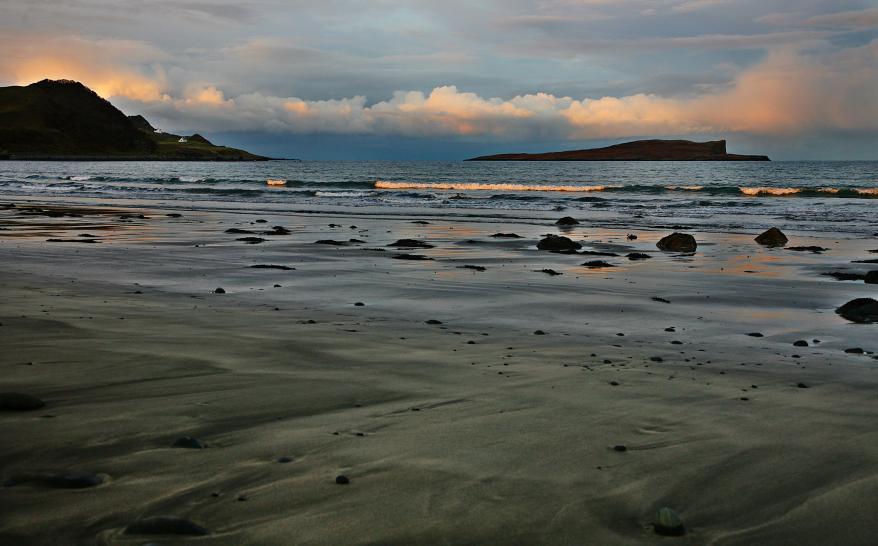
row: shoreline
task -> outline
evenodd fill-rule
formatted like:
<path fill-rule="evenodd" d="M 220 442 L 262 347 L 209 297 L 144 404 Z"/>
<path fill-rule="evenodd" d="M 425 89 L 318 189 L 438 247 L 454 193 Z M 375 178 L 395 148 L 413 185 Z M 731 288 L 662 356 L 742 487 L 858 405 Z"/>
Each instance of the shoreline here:
<path fill-rule="evenodd" d="M 208 528 L 205 544 L 312 544 L 513 543 L 664 543 L 651 530 L 655 510 L 668 505 L 680 513 L 690 531 L 675 544 L 867 544 L 873 538 L 878 459 L 874 325 L 851 325 L 833 313 L 837 305 L 875 292 L 874 286 L 828 279 L 818 273 L 869 256 L 875 239 L 791 235 L 790 245 L 817 243 L 831 249 L 823 255 L 761 248 L 750 235 L 698 232 L 699 248 L 694 257 L 657 252 L 654 242 L 669 230 L 636 230 L 638 240 L 627 241 L 628 229 L 553 225 L 554 218 L 486 223 L 451 217 L 400 217 L 94 206 L 57 218 L 0 209 L 0 318 L 2 389 L 39 395 L 48 405 L 34 412 L 0 413 L 0 432 L 17 441 L 0 446 L 0 471 L 4 480 L 27 473 L 76 470 L 107 475 L 100 486 L 66 491 L 29 483 L 0 488 L 0 537 L 23 544 L 60 540 L 85 544 L 143 544 L 149 537 L 123 533 L 127 525 L 144 516 L 176 515 Z M 543 233 L 567 235 L 594 252 L 613 252 L 612 268 L 592 269 L 578 265 L 595 257 L 539 252 L 533 246 Z M 434 248 L 399 250 L 386 246 L 403 237 L 428 241 Z M 206 442 L 206 450 L 171 448 L 185 434 Z M 49 243 L 48 238 L 73 239 L 87 233 L 99 244 Z M 405 252 L 431 257 L 423 262 L 391 258 Z M 314 243 L 325 239 L 366 241 L 338 246 Z M 625 252 L 647 252 L 653 259 L 628 261 Z M 492 239 L 495 232 L 517 232 L 523 239 Z M 237 240 L 245 235 L 263 238 L 257 245 Z M 333 482 L 340 473 L 351 478 L 346 486 Z M 290 235 L 267 235 L 277 224 Z M 296 269 L 258 269 L 260 263 Z M 865 355 L 844 352 L 862 346 Z"/>

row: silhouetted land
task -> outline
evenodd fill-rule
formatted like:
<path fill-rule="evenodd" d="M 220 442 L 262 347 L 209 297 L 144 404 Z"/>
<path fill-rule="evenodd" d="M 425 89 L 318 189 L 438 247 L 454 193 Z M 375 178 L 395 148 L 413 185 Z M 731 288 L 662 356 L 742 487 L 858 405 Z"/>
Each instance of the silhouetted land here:
<path fill-rule="evenodd" d="M 743 155 L 726 153 L 726 140 L 712 141 L 702 143 L 684 140 L 660 140 L 656 139 L 629 142 L 601 148 L 529 154 L 525 153 L 516 153 L 482 156 L 470 159 L 469 161 L 770 161 L 769 157 L 762 155 Z"/>
<path fill-rule="evenodd" d="M 81 83 L 67 80 L 45 80 L 26 86 L 0 87 L 0 159 L 58 160 L 168 160 L 255 161 L 269 159 L 242 150 L 214 145 L 198 134 L 186 137 L 183 143 L 180 135 L 159 132 L 142 116 L 127 116 Z"/>

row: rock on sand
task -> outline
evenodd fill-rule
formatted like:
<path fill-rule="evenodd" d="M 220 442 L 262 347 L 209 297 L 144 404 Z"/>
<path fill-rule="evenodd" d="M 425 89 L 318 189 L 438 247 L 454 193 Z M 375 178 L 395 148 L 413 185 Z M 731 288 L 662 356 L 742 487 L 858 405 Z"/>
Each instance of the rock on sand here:
<path fill-rule="evenodd" d="M 697 248 L 697 244 L 695 239 L 692 235 L 676 232 L 663 238 L 656 245 L 660 250 L 676 252 L 695 252 Z"/>

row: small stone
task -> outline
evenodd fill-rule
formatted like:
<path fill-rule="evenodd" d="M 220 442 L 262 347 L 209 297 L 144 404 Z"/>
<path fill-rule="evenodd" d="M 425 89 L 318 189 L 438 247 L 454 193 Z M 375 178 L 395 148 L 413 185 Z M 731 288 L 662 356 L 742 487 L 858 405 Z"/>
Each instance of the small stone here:
<path fill-rule="evenodd" d="M 209 534 L 208 530 L 188 520 L 174 516 L 155 516 L 141 519 L 129 525 L 125 530 L 125 534 L 144 535 L 173 535 L 196 536 L 204 536 Z"/>
<path fill-rule="evenodd" d="M 282 456 L 277 459 L 277 462 L 283 464 L 290 463 L 294 460 L 290 457 L 286 456 Z"/>
<path fill-rule="evenodd" d="M 196 438 L 189 436 L 184 436 L 179 438 L 172 443 L 172 447 L 180 448 L 199 449 L 205 449 L 207 446 L 201 441 Z"/>
<path fill-rule="evenodd" d="M 439 325 L 444 324 L 440 321 L 435 319 L 430 319 L 424 322 L 427 324 L 432 325 Z"/>
<path fill-rule="evenodd" d="M 214 290 L 215 295 L 216 294 L 225 294 L 226 292 L 223 288 L 219 287 Z"/>
<path fill-rule="evenodd" d="M 673 510 L 667 507 L 663 507 L 657 512 L 656 519 L 653 525 L 656 534 L 666 536 L 683 536 L 686 532 L 685 526 L 679 515 Z"/>
<path fill-rule="evenodd" d="M 625 256 L 630 260 L 634 261 L 641 260 L 650 259 L 653 257 L 649 255 L 644 253 L 634 252 L 635 253 L 630 253 Z"/>
<path fill-rule="evenodd" d="M 864 354 L 864 350 L 861 348 L 848 348 L 844 350 L 845 353 L 852 354 Z"/>
<path fill-rule="evenodd" d="M 546 332 L 545 332 L 541 330 L 537 330 L 532 334 L 537 335 L 546 335 Z"/>
<path fill-rule="evenodd" d="M 53 475 L 46 478 L 46 484 L 52 487 L 64 489 L 80 489 L 94 487 L 104 483 L 104 478 L 99 474 L 84 472 L 70 472 L 62 474 Z"/>
<path fill-rule="evenodd" d="M 555 222 L 556 225 L 564 226 L 577 225 L 580 223 L 575 219 L 571 217 L 567 216 L 560 219 Z"/>
<path fill-rule="evenodd" d="M 345 485 L 350 483 L 350 482 L 349 478 L 343 475 L 338 475 L 335 479 L 335 483 L 341 485 Z"/>
<path fill-rule="evenodd" d="M 793 343 L 793 346 L 800 347 L 805 347 L 809 346 L 808 342 L 805 340 L 798 340 Z"/>
<path fill-rule="evenodd" d="M 746 334 L 751 337 L 760 338 L 764 337 L 765 336 L 761 333 L 757 332 L 754 332 Z"/>
<path fill-rule="evenodd" d="M 800 382 L 798 384 L 797 382 L 797 387 L 803 389 L 809 388 L 809 386 L 807 384 Z"/>
<path fill-rule="evenodd" d="M 605 261 L 601 260 L 592 260 L 594 261 L 583 262 L 582 266 L 590 268 L 604 268 L 615 267 L 614 265 Z"/>
<path fill-rule="evenodd" d="M 366 305 L 362 302 L 358 302 L 354 303 L 354 305 L 355 306 L 361 307 Z"/>
<path fill-rule="evenodd" d="M 662 357 L 654 356 L 652 357 L 650 357 L 650 361 L 659 363 L 663 362 L 663 358 Z"/>
<path fill-rule="evenodd" d="M 627 451 L 627 447 L 624 445 L 616 445 L 612 448 L 617 452 L 625 452 Z"/>

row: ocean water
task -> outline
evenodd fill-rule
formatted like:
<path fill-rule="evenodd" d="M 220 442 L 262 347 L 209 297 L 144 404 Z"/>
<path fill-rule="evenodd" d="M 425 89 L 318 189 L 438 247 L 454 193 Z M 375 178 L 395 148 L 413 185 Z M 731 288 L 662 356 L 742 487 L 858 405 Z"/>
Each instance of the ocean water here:
<path fill-rule="evenodd" d="M 28 200 L 47 203 L 154 205 L 172 208 L 239 208 L 281 211 L 335 211 L 408 215 L 412 213 L 490 218 L 541 219 L 563 213 L 591 223 L 610 226 L 653 227 L 691 226 L 712 230 L 747 230 L 773 225 L 790 230 L 871 235 L 878 231 L 878 161 L 820 162 L 456 162 L 278 161 L 255 163 L 149 162 L 46 162 L 0 161 L 0 200 Z M 268 179 L 286 181 L 283 186 L 268 186 Z"/>

